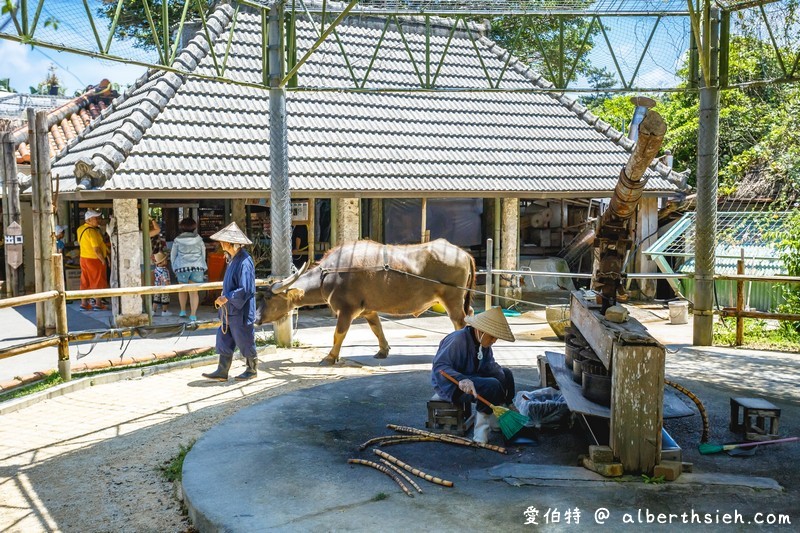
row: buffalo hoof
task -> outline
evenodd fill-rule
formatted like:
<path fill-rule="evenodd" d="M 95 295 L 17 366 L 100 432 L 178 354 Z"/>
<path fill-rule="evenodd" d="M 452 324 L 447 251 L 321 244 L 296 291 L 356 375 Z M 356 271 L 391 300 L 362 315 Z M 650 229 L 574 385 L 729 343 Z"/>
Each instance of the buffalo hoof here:
<path fill-rule="evenodd" d="M 332 366 L 336 364 L 338 360 L 338 358 L 328 355 L 323 359 L 319 362 L 319 366 Z"/>
<path fill-rule="evenodd" d="M 377 352 L 373 357 L 377 359 L 385 359 L 388 357 L 388 353 L 381 352 Z"/>

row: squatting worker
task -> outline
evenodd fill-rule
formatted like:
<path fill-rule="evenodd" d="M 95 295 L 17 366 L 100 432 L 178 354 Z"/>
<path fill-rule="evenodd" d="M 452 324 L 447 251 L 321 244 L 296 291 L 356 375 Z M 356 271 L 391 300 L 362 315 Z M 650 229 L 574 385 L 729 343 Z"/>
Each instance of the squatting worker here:
<path fill-rule="evenodd" d="M 99 289 L 108 288 L 107 275 L 107 267 L 109 259 L 109 251 L 100 228 L 101 213 L 89 208 L 84 215 L 85 223 L 77 229 L 76 234 L 80 249 L 80 265 L 81 269 L 80 290 Z M 88 299 L 84 298 L 81 302 L 81 310 L 91 311 L 93 307 Z M 94 308 L 102 310 L 107 308 L 99 298 Z"/>
<path fill-rule="evenodd" d="M 219 308 L 221 324 L 216 336 L 216 349 L 219 354 L 218 368 L 213 373 L 203 373 L 203 377 L 222 381 L 227 380 L 235 348 L 239 347 L 240 353 L 246 358 L 246 370 L 234 379 L 242 381 L 254 378 L 257 374 L 257 362 L 254 327 L 255 315 L 255 269 L 254 262 L 244 246 L 252 243 L 233 221 L 227 226 L 209 238 L 220 243 L 228 264 L 224 276 L 222 293 L 215 301 L 215 305 Z"/>
<path fill-rule="evenodd" d="M 467 326 L 448 335 L 442 340 L 433 361 L 432 382 L 437 395 L 454 403 L 466 403 L 475 401 L 476 393 L 494 405 L 510 404 L 515 394 L 514 378 L 510 370 L 499 365 L 493 357 L 492 345 L 499 339 L 514 342 L 515 338 L 500 307 L 494 307 L 478 315 L 466 317 Z M 490 428 L 497 423 L 490 408 L 482 402 L 476 402 L 477 413 L 473 436 L 474 440 L 484 443 L 488 441 Z M 457 386 L 440 374 L 441 369 L 459 382 Z"/>

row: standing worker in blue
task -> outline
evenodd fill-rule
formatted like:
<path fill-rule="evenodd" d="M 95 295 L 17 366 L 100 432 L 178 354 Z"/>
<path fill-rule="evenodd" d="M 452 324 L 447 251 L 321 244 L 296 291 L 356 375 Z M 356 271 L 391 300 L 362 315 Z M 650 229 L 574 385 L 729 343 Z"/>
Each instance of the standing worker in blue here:
<path fill-rule="evenodd" d="M 221 324 L 216 336 L 216 349 L 219 354 L 218 368 L 213 373 L 202 373 L 203 377 L 221 381 L 227 380 L 234 352 L 237 347 L 246 360 L 246 370 L 234 379 L 242 381 L 257 377 L 257 359 L 254 328 L 255 314 L 255 269 L 254 262 L 244 246 L 253 243 L 233 222 L 209 238 L 220 243 L 228 264 L 224 276 L 222 293 L 215 301 L 215 305 L 220 311 Z"/>

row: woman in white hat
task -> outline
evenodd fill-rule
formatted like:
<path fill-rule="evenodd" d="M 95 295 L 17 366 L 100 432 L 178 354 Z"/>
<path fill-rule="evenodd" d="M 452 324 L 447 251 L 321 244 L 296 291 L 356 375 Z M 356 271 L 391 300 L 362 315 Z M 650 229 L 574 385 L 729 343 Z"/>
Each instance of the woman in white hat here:
<path fill-rule="evenodd" d="M 257 362 L 254 327 L 255 315 L 255 269 L 254 262 L 244 246 L 252 243 L 234 222 L 233 222 L 209 238 L 219 242 L 228 262 L 224 277 L 222 294 L 216 299 L 215 304 L 220 310 L 221 324 L 216 336 L 216 349 L 219 354 L 218 368 L 214 372 L 201 374 L 206 378 L 223 381 L 227 380 L 234 353 L 237 346 L 246 360 L 246 370 L 234 379 L 242 381 L 254 378 L 257 374 Z"/>
<path fill-rule="evenodd" d="M 432 383 L 437 394 L 442 398 L 455 403 L 470 403 L 474 401 L 476 393 L 494 405 L 502 405 L 511 403 L 515 393 L 514 379 L 510 370 L 499 365 L 493 357 L 492 346 L 498 339 L 514 342 L 515 338 L 500 307 L 494 307 L 478 315 L 466 317 L 467 326 L 448 335 L 442 340 L 433 361 L 432 376 Z M 478 403 L 476 407 L 477 413 L 473 436 L 475 441 L 487 443 L 493 419 L 492 410 L 483 403 Z M 457 386 L 440 374 L 441 369 L 459 382 Z"/>

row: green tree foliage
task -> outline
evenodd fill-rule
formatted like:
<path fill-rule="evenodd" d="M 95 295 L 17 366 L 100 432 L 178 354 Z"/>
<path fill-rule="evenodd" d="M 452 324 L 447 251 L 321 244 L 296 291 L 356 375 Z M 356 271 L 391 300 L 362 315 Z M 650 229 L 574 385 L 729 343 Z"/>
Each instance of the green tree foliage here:
<path fill-rule="evenodd" d="M 788 198 L 795 199 L 800 188 L 800 103 L 800 88 L 789 84 L 773 84 L 721 91 L 720 100 L 719 157 L 720 192 L 730 195 L 748 174 L 758 172 L 764 179 L 782 182 Z M 689 183 L 693 186 L 696 168 L 697 134 L 699 125 L 697 93 L 677 92 L 658 97 L 656 109 L 669 124 L 663 147 L 672 150 L 678 171 L 688 167 L 691 171 Z M 751 80 L 780 77 L 780 70 L 770 45 L 750 37 L 739 36 L 732 39 L 729 70 L 729 83 L 734 84 Z M 598 100 L 590 104 L 591 110 L 616 127 L 621 123 L 628 124 L 634 110 L 628 96 L 617 96 L 612 98 Z M 678 74 L 688 80 L 688 66 L 684 65 Z"/>
<path fill-rule="evenodd" d="M 172 29 L 180 22 L 184 6 L 188 2 L 187 20 L 200 17 L 199 4 L 203 4 L 203 13 L 207 13 L 215 1 L 211 0 L 146 0 L 153 25 L 150 24 L 143 0 L 124 0 L 117 24 L 114 32 L 116 38 L 133 40 L 135 47 L 150 50 L 155 49 L 155 41 L 152 29 L 155 27 L 160 43 L 163 33 L 162 7 L 163 1 L 167 1 L 168 17 L 168 27 Z M 99 14 L 107 18 L 110 28 L 117 9 L 118 0 L 103 0 L 103 5 L 98 10 Z"/>
<path fill-rule="evenodd" d="M 776 236 L 780 238 L 778 246 L 789 276 L 800 276 L 800 211 L 795 210 L 790 216 L 790 220 L 786 226 L 790 230 L 785 235 Z M 785 302 L 777 308 L 779 312 L 800 314 L 800 283 L 782 285 Z M 783 330 L 793 335 L 796 340 L 800 342 L 800 321 L 791 322 L 785 321 L 781 323 Z"/>
<path fill-rule="evenodd" d="M 491 38 L 523 62 L 533 67 L 554 84 L 562 86 L 584 75 L 599 91 L 613 86 L 613 76 L 606 70 L 593 67 L 588 60 L 588 53 L 594 45 L 594 38 L 600 31 L 600 27 L 590 19 L 575 17 L 557 17 L 523 16 L 516 15 L 495 17 L 491 23 Z M 561 48 L 563 46 L 563 62 L 559 59 L 562 55 Z M 576 57 L 577 62 L 573 68 Z"/>

